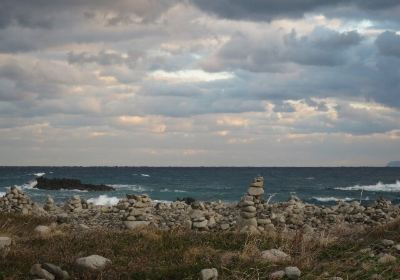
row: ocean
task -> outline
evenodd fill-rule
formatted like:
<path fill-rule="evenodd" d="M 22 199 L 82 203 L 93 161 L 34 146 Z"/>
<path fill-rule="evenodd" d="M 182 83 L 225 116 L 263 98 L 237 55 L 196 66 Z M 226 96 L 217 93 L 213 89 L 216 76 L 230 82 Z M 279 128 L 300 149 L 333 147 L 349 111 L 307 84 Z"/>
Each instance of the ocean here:
<path fill-rule="evenodd" d="M 400 168 L 392 167 L 375 168 L 371 167 L 302 168 L 296 167 L 0 167 L 0 196 L 4 195 L 8 187 L 16 185 L 22 188 L 34 201 L 43 203 L 49 194 L 57 201 L 60 202 L 73 195 L 77 194 L 98 205 L 115 204 L 128 193 L 148 193 L 153 200 L 164 201 L 173 201 L 180 197 L 192 197 L 199 200 L 208 201 L 214 201 L 221 200 L 227 202 L 238 201 L 245 192 L 253 177 L 260 175 L 265 177 L 265 198 L 270 198 L 270 202 L 286 201 L 291 195 L 295 195 L 307 202 L 321 204 L 332 204 L 339 200 L 371 202 L 381 197 L 388 199 L 396 203 L 400 203 Z M 106 184 L 115 187 L 116 191 L 106 192 L 90 192 L 62 190 L 56 191 L 39 190 L 34 188 L 35 180 L 38 176 L 44 176 L 50 178 L 69 178 L 80 179 L 83 183 Z"/>

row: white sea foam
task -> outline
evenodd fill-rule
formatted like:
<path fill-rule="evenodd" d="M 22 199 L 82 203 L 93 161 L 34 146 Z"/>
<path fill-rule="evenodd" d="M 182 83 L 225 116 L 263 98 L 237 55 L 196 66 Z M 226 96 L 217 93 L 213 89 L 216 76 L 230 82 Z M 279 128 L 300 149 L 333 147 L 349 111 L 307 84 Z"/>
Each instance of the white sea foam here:
<path fill-rule="evenodd" d="M 47 173 L 41 172 L 37 173 L 33 173 L 33 175 L 35 175 L 37 177 L 41 177 L 45 175 Z"/>
<path fill-rule="evenodd" d="M 4 192 L 0 192 L 0 197 L 2 197 L 6 195 L 6 193 Z"/>
<path fill-rule="evenodd" d="M 31 180 L 33 181 L 29 181 L 29 182 L 24 184 L 20 186 L 15 186 L 18 187 L 21 189 L 32 189 L 37 185 L 37 181 L 35 180 Z"/>
<path fill-rule="evenodd" d="M 113 187 L 117 189 L 128 189 L 130 190 L 139 192 L 152 191 L 152 189 L 148 189 L 144 187 L 139 185 L 121 184 L 106 184 L 109 186 Z"/>
<path fill-rule="evenodd" d="M 376 183 L 378 184 L 372 185 L 358 185 L 347 187 L 342 187 L 334 188 L 338 190 L 353 191 L 357 190 L 364 191 L 384 192 L 400 192 L 400 181 L 398 180 L 397 179 L 396 183 L 390 184 L 385 184 L 381 182 Z"/>
<path fill-rule="evenodd" d="M 314 199 L 321 202 L 339 201 L 350 201 L 355 200 L 355 199 L 347 197 L 343 198 L 331 197 L 311 197 Z"/>
<path fill-rule="evenodd" d="M 90 203 L 92 203 L 96 205 L 115 205 L 119 202 L 119 198 L 115 197 L 110 197 L 106 195 L 100 195 L 100 196 L 95 198 L 91 198 L 87 200 Z"/>
<path fill-rule="evenodd" d="M 88 192 L 88 190 L 84 190 L 74 189 L 60 189 L 60 191 L 73 192 Z"/>
<path fill-rule="evenodd" d="M 176 189 L 175 190 L 171 190 L 167 188 L 163 188 L 165 189 L 161 189 L 160 192 L 170 192 L 181 193 L 185 193 L 188 191 Z"/>
<path fill-rule="evenodd" d="M 151 177 L 149 176 L 151 175 L 147 174 L 142 173 L 141 176 L 144 177 Z"/>

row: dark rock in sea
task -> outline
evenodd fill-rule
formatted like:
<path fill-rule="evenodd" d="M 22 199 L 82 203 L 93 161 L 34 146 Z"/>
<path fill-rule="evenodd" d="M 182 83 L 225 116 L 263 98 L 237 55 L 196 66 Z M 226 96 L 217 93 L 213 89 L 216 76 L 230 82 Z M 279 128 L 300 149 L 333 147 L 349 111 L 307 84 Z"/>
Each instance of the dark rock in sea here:
<path fill-rule="evenodd" d="M 113 187 L 105 185 L 84 184 L 79 180 L 75 179 L 59 178 L 51 178 L 51 179 L 43 177 L 40 177 L 36 179 L 37 183 L 38 184 L 34 187 L 38 189 L 51 190 L 58 190 L 62 189 L 71 190 L 76 190 L 97 191 L 110 191 L 115 190 Z"/>
<path fill-rule="evenodd" d="M 400 167 L 400 161 L 391 161 L 393 162 L 389 162 L 387 165 L 387 167 Z"/>

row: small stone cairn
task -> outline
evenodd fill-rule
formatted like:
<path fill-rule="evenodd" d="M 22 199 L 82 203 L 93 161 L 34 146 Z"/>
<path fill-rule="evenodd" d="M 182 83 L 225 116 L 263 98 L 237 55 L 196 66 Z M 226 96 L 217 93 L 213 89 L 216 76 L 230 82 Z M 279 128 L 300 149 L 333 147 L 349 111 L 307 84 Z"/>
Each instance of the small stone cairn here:
<path fill-rule="evenodd" d="M 203 211 L 204 207 L 201 202 L 197 201 L 196 201 L 191 204 L 191 206 L 192 210 L 189 212 L 189 216 L 191 221 L 192 229 L 199 230 L 208 230 L 208 227 L 209 221 L 207 220 L 205 211 Z"/>
<path fill-rule="evenodd" d="M 150 198 L 147 194 L 139 195 L 133 195 L 127 194 L 125 199 L 120 200 L 116 207 L 122 215 L 123 220 L 125 225 L 128 229 L 132 229 L 141 226 L 145 226 L 149 225 L 153 218 L 151 214 L 152 202 Z"/>
<path fill-rule="evenodd" d="M 241 198 L 241 201 L 239 202 L 240 212 L 239 224 L 241 232 L 251 232 L 256 233 L 259 231 L 258 227 L 257 214 L 257 210 L 263 208 L 262 201 L 262 197 L 264 193 L 264 181 L 263 177 L 259 176 L 254 178 L 248 189 L 247 194 Z"/>
<path fill-rule="evenodd" d="M 55 213 L 58 209 L 58 208 L 55 203 L 53 198 L 51 196 L 47 196 L 47 198 L 44 206 L 43 207 L 44 210 L 50 213 Z"/>
<path fill-rule="evenodd" d="M 93 206 L 86 201 L 87 200 L 81 199 L 79 195 L 75 195 L 65 203 L 64 208 L 65 211 L 75 213 L 80 212 L 85 209 L 89 209 Z"/>
<path fill-rule="evenodd" d="M 0 211 L 8 213 L 16 213 L 26 215 L 30 215 L 34 214 L 37 215 L 44 215 L 45 213 L 42 208 L 41 208 L 30 199 L 22 190 L 17 187 L 13 186 L 9 190 L 4 197 L 0 197 Z"/>

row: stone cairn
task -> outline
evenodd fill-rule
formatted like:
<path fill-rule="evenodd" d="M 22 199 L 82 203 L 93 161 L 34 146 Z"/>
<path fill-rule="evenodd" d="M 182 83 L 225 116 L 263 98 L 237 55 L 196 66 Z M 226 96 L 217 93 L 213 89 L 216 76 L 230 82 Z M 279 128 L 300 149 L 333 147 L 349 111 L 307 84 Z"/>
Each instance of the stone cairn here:
<path fill-rule="evenodd" d="M 17 187 L 13 186 L 9 190 L 4 197 L 0 197 L 0 211 L 8 213 L 17 213 L 25 215 L 29 215 L 33 214 L 38 215 L 43 215 L 45 214 L 42 208 L 35 204 L 26 194 L 22 192 L 22 190 Z"/>
<path fill-rule="evenodd" d="M 191 224 L 192 229 L 199 230 L 208 230 L 208 224 L 209 222 L 206 217 L 206 214 L 204 210 L 204 205 L 200 202 L 196 201 L 191 204 L 192 209 L 189 213 Z"/>
<path fill-rule="evenodd" d="M 64 210 L 67 212 L 71 212 L 73 213 L 80 212 L 85 209 L 89 209 L 93 206 L 86 201 L 87 200 L 81 199 L 79 195 L 73 195 L 71 199 L 67 200 L 67 201 L 64 206 Z"/>
<path fill-rule="evenodd" d="M 261 209 L 263 208 L 262 201 L 262 197 L 264 193 L 264 181 L 263 177 L 259 176 L 254 178 L 248 189 L 247 194 L 241 198 L 241 201 L 239 202 L 240 212 L 239 224 L 241 232 L 251 232 L 255 233 L 259 231 L 258 225 L 257 214 L 257 210 Z M 261 221 L 265 221 L 262 218 Z"/>
<path fill-rule="evenodd" d="M 152 205 L 152 201 L 147 194 L 139 195 L 133 195 L 127 194 L 125 199 L 121 199 L 115 207 L 116 211 L 117 211 L 121 214 L 124 221 L 125 228 L 131 229 L 135 228 L 139 226 L 145 226 L 149 225 L 153 218 L 151 214 Z"/>
<path fill-rule="evenodd" d="M 55 204 L 54 200 L 51 196 L 47 196 L 46 202 L 45 203 L 43 207 L 44 210 L 50 213 L 52 213 L 57 212 L 58 208 Z"/>

